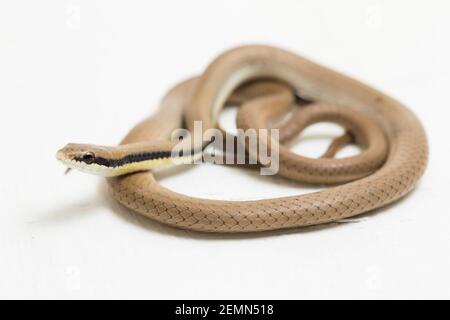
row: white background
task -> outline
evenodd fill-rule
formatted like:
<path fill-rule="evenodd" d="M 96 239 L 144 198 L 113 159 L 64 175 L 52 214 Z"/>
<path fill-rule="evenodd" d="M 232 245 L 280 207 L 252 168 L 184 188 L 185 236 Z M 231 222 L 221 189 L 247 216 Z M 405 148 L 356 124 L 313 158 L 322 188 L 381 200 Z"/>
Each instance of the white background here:
<path fill-rule="evenodd" d="M 0 135 L 1 139 L 0 216 L 0 298 L 367 298 L 450 298 L 450 256 L 449 167 L 450 1 L 280 1 L 166 1 L 31 1 L 2 1 L 0 5 Z M 259 235 L 236 236 L 208 235 L 173 229 L 138 216 L 117 205 L 108 195 L 102 179 L 76 172 L 64 177 L 64 167 L 55 160 L 55 151 L 70 141 L 115 145 L 134 124 L 157 108 L 160 98 L 176 82 L 200 72 L 214 56 L 226 49 L 242 43 L 265 43 L 284 47 L 373 85 L 411 107 L 425 125 L 430 141 L 430 162 L 426 174 L 409 197 L 390 207 L 365 216 L 358 222 Z M 160 175 L 162 184 L 178 192 L 214 199 L 254 199 L 310 192 L 316 190 L 275 178 L 266 178 L 234 168 L 203 165 L 177 173 Z M 317 156 L 332 136 L 338 134 L 336 127 L 323 125 L 309 129 L 294 150 Z"/>

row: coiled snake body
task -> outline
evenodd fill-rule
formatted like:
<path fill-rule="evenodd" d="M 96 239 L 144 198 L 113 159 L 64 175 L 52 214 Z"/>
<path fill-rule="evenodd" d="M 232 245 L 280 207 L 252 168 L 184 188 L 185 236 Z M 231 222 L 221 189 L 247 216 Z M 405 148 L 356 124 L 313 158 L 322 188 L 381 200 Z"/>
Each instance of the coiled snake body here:
<path fill-rule="evenodd" d="M 321 224 L 357 215 L 387 205 L 411 191 L 425 170 L 428 154 L 427 139 L 423 128 L 413 113 L 397 101 L 357 81 L 281 49 L 265 46 L 244 46 L 227 51 L 216 59 L 200 77 L 180 83 L 165 96 L 158 112 L 135 127 L 127 136 L 119 147 L 110 147 L 70 144 L 58 152 L 58 158 L 70 167 L 107 176 L 114 198 L 124 205 L 146 216 L 166 224 L 198 231 L 217 232 L 252 232 Z M 296 155 L 280 144 L 280 175 L 290 178 L 311 183 L 329 184 L 344 183 L 311 194 L 253 201 L 229 201 L 198 199 L 173 192 L 161 186 L 155 179 L 151 171 L 144 171 L 172 160 L 170 136 L 172 132 L 183 125 L 192 130 L 195 121 L 201 121 L 204 130 L 216 127 L 218 114 L 227 101 L 243 103 L 238 119 L 238 126 L 260 128 L 270 126 L 270 119 L 285 112 L 296 102 L 292 92 L 301 98 L 313 102 L 297 111 L 281 128 L 280 143 L 289 140 L 309 124 L 320 121 L 333 121 L 343 125 L 363 148 L 362 153 L 354 157 L 335 159 L 329 155 L 318 160 Z"/>

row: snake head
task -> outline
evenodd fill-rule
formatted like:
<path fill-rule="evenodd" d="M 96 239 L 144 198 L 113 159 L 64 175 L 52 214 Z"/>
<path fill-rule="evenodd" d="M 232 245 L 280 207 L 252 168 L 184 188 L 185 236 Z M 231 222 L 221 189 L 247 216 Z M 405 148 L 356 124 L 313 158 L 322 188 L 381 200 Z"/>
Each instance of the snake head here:
<path fill-rule="evenodd" d="M 110 147 L 84 144 L 76 144 L 70 143 L 56 153 L 56 158 L 68 167 L 68 171 L 71 169 L 76 169 L 85 172 L 102 176 L 112 176 L 111 170 L 109 168 L 108 163 L 115 157 Z"/>

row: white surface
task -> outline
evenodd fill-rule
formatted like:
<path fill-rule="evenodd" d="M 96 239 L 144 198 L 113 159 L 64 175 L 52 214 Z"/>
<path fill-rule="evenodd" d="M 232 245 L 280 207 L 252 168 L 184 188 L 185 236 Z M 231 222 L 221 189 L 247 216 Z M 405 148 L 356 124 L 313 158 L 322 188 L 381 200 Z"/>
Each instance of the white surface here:
<path fill-rule="evenodd" d="M 450 281 L 449 146 L 450 22 L 450 2 L 445 0 L 420 2 L 404 1 L 227 1 L 2 1 L 0 5 L 0 122 L 2 176 L 0 180 L 0 298 L 450 298 Z M 64 169 L 55 159 L 54 152 L 68 142 L 115 144 L 138 121 L 156 109 L 160 97 L 177 81 L 201 71 L 212 58 L 226 48 L 248 42 L 266 43 L 285 47 L 375 86 L 410 106 L 424 123 L 430 140 L 431 154 L 428 170 L 413 194 L 404 200 L 357 223 L 252 236 L 214 236 L 176 230 L 142 218 L 121 208 L 105 194 L 103 181 L 77 172 L 64 177 Z M 253 199 L 309 192 L 313 190 L 277 179 L 263 179 L 256 174 L 230 168 L 205 165 L 162 178 L 162 183 L 174 190 L 197 196 L 230 199 Z M 306 153 L 317 154 L 327 144 L 323 139 L 305 141 Z M 333 134 L 335 127 L 315 126 L 308 135 Z"/>

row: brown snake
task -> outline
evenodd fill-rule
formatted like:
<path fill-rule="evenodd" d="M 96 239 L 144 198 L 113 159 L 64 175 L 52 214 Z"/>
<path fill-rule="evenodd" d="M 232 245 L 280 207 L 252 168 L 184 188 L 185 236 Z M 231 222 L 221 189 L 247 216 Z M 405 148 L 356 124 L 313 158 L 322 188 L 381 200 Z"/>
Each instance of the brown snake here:
<path fill-rule="evenodd" d="M 400 198 L 412 190 L 425 170 L 428 154 L 427 140 L 423 127 L 413 113 L 397 101 L 357 81 L 281 49 L 265 46 L 242 46 L 226 52 L 213 61 L 201 76 L 179 84 L 166 95 L 158 112 L 135 127 L 127 136 L 119 147 L 110 147 L 70 144 L 58 152 L 58 158 L 70 167 L 107 176 L 114 198 L 127 207 L 155 220 L 177 227 L 209 232 L 252 232 L 321 224 L 357 215 L 386 205 Z M 217 127 L 218 114 L 227 101 L 242 105 L 238 118 L 238 126 L 245 128 L 265 128 L 271 126 L 271 119 L 295 108 L 292 116 L 281 126 L 279 151 L 280 167 L 279 174 L 288 178 L 310 183 L 329 184 L 344 183 L 318 192 L 302 195 L 253 201 L 230 201 L 199 199 L 175 193 L 161 186 L 149 170 L 172 158 L 169 154 L 173 144 L 170 140 L 171 133 L 183 124 L 192 131 L 195 121 L 202 121 L 203 130 Z M 332 157 L 346 138 L 336 141 L 322 159 L 312 159 L 295 154 L 282 145 L 310 124 L 320 121 L 337 122 L 348 130 L 364 150 L 358 155 L 342 159 Z M 303 100 L 314 101 L 301 109 L 292 106 L 297 102 L 294 94 Z M 271 145 L 279 142 L 268 139 L 266 143 Z"/>

